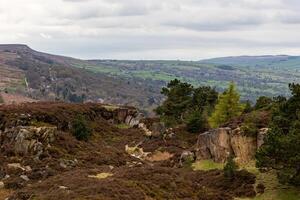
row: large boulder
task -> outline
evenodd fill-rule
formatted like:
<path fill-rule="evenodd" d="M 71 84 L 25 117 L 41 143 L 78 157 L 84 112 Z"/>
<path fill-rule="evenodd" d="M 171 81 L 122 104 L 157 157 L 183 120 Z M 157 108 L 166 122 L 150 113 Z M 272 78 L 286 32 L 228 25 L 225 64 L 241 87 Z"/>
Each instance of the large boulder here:
<path fill-rule="evenodd" d="M 233 129 L 227 127 L 223 128 L 214 129 L 199 135 L 196 147 L 196 154 L 197 160 L 201 160 L 210 159 L 214 160 L 216 162 L 220 162 L 224 163 L 227 159 L 230 154 L 234 154 L 236 162 L 240 164 L 244 164 L 254 159 L 255 154 L 258 149 L 263 143 L 264 138 L 267 133 L 268 129 L 264 128 L 259 130 L 257 137 L 250 137 L 246 136 L 241 133 L 240 128 Z"/>
<path fill-rule="evenodd" d="M 198 160 L 208 159 L 212 159 L 216 162 L 225 162 L 230 154 L 231 153 L 230 136 L 231 129 L 229 128 L 220 128 L 218 129 L 214 129 L 199 135 L 196 148 L 196 155 Z"/>

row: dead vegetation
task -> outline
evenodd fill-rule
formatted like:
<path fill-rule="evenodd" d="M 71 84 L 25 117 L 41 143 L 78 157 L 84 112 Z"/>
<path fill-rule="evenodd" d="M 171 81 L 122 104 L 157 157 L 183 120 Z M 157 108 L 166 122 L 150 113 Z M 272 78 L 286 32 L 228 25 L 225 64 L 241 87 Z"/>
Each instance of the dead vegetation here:
<path fill-rule="evenodd" d="M 158 137 L 150 138 L 144 135 L 141 130 L 134 128 L 121 129 L 111 123 L 118 123 L 125 116 L 123 107 L 108 111 L 100 105 L 92 104 L 36 103 L 14 106 L 0 106 L 0 116 L 1 130 L 8 126 L 13 126 L 17 124 L 47 124 L 58 127 L 59 133 L 55 141 L 49 145 L 38 160 L 31 156 L 19 157 L 9 150 L 9 145 L 6 149 L 1 148 L 0 155 L 0 181 L 4 182 L 5 188 L 11 190 L 10 200 L 25 200 L 29 199 L 44 200 L 53 200 L 60 199 L 69 200 L 74 199 L 105 200 L 118 199 L 127 200 L 153 199 L 157 200 L 172 199 L 230 200 L 236 197 L 252 197 L 256 195 L 253 186 L 255 182 L 255 176 L 242 170 L 232 182 L 228 182 L 221 170 L 205 171 L 194 171 L 190 168 L 180 168 L 178 164 L 182 151 L 190 149 L 197 139 L 197 135 L 190 134 L 179 128 L 172 137 Z M 78 113 L 83 114 L 90 123 L 93 133 L 89 141 L 78 141 L 69 133 L 68 122 Z M 126 144 L 129 147 L 137 147 L 148 153 L 145 157 L 132 156 L 125 148 Z M 127 113 L 133 114 L 136 110 L 128 108 Z M 19 167 L 11 167 L 11 163 L 17 163 Z"/>

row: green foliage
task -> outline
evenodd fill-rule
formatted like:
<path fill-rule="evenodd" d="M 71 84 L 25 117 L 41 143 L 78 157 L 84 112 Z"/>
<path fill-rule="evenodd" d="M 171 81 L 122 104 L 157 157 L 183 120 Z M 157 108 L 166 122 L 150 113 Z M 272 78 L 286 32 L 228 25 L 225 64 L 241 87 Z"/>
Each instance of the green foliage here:
<path fill-rule="evenodd" d="M 0 104 L 3 103 L 4 103 L 3 97 L 2 97 L 0 93 Z"/>
<path fill-rule="evenodd" d="M 224 173 L 224 176 L 229 179 L 233 179 L 235 176 L 236 172 L 238 168 L 237 164 L 235 163 L 234 158 L 231 154 L 228 158 L 227 162 L 223 169 Z"/>
<path fill-rule="evenodd" d="M 165 122 L 167 126 L 171 126 L 177 124 L 187 123 L 188 130 L 192 132 L 198 132 L 207 129 L 207 119 L 206 115 L 211 112 L 216 102 L 218 93 L 213 88 L 204 86 L 195 88 L 190 84 L 182 82 L 176 79 L 168 83 L 167 87 L 162 88 L 161 93 L 167 97 L 161 106 L 157 107 L 156 112 L 160 116 L 161 120 Z"/>
<path fill-rule="evenodd" d="M 193 86 L 187 83 L 183 83 L 177 79 L 174 79 L 168 83 L 167 87 L 162 88 L 162 89 L 161 93 L 166 96 L 167 96 L 167 98 L 163 103 L 163 105 L 158 107 L 156 110 L 157 114 L 159 114 L 163 118 L 167 125 L 172 125 L 172 123 L 178 123 L 182 121 L 186 112 L 190 105 L 192 98 Z"/>
<path fill-rule="evenodd" d="M 208 126 L 207 117 L 199 111 L 195 110 L 197 111 L 191 113 L 187 120 L 187 130 L 192 133 L 196 133 L 204 131 L 208 129 Z"/>
<path fill-rule="evenodd" d="M 262 119 L 260 115 L 262 114 L 258 111 L 252 111 L 252 112 L 247 114 L 241 126 L 241 133 L 246 136 L 252 137 L 256 137 L 260 127 L 261 121 L 262 120 L 268 121 L 268 119 Z"/>
<path fill-rule="evenodd" d="M 87 141 L 91 135 L 91 130 L 87 122 L 82 115 L 78 115 L 74 120 L 72 124 L 72 134 L 77 138 L 75 139 Z"/>
<path fill-rule="evenodd" d="M 260 96 L 257 100 L 255 106 L 256 111 L 258 109 L 260 109 L 270 107 L 272 103 L 273 102 L 271 98 L 264 96 Z"/>
<path fill-rule="evenodd" d="M 229 87 L 224 93 L 219 96 L 218 102 L 215 107 L 215 111 L 213 112 L 211 117 L 209 119 L 209 123 L 211 127 L 216 128 L 232 119 L 241 115 L 244 109 L 244 105 L 240 103 L 240 96 L 236 90 L 234 83 L 232 82 L 229 86 Z"/>
<path fill-rule="evenodd" d="M 251 105 L 251 102 L 248 100 L 245 102 L 244 113 L 250 113 L 253 109 Z"/>
<path fill-rule="evenodd" d="M 279 180 L 283 183 L 289 183 L 295 185 L 300 185 L 300 84 L 290 84 L 289 87 L 291 91 L 292 95 L 288 100 L 281 98 L 276 98 L 276 103 L 273 109 L 273 113 L 271 125 L 270 129 L 265 140 L 265 142 L 256 155 L 257 161 L 257 166 L 261 168 L 267 168 L 274 169 L 278 171 L 278 176 Z"/>

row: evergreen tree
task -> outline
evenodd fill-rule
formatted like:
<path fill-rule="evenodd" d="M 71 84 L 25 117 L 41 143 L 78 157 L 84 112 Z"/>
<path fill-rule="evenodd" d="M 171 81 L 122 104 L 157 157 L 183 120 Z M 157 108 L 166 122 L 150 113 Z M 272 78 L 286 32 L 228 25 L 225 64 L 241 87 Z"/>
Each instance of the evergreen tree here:
<path fill-rule="evenodd" d="M 160 116 L 165 123 L 170 126 L 174 124 L 179 123 L 183 120 L 184 116 L 184 115 L 190 106 L 191 104 L 193 90 L 193 86 L 192 85 L 187 83 L 183 83 L 179 80 L 178 79 L 174 79 L 168 83 L 167 87 L 162 88 L 162 89 L 161 93 L 167 97 L 167 98 L 163 103 L 163 104 L 155 109 L 156 113 Z"/>
<path fill-rule="evenodd" d="M 225 165 L 223 170 L 224 172 L 224 176 L 227 178 L 232 180 L 235 176 L 236 172 L 238 169 L 238 167 L 234 160 L 234 156 L 232 155 L 230 155 L 227 160 L 226 165 Z"/>
<path fill-rule="evenodd" d="M 295 185 L 300 185 L 300 84 L 290 84 L 289 86 L 292 93 L 292 97 L 287 100 L 281 97 L 277 97 L 274 104 L 272 108 L 273 112 L 272 117 L 271 126 L 264 143 L 257 153 L 256 155 L 257 163 L 258 168 L 264 168 L 273 169 L 277 170 L 279 180 L 283 183 L 289 183 Z"/>
<path fill-rule="evenodd" d="M 224 93 L 219 96 L 218 102 L 212 115 L 209 119 L 209 123 L 211 127 L 216 128 L 232 119 L 241 115 L 244 109 L 244 105 L 240 103 L 240 96 L 236 90 L 235 85 L 232 81 L 228 88 Z"/>
<path fill-rule="evenodd" d="M 161 120 L 166 123 L 167 126 L 186 123 L 188 131 L 193 132 L 197 132 L 205 130 L 208 126 L 207 116 L 211 113 L 214 107 L 218 97 L 218 93 L 214 90 L 216 89 L 206 86 L 195 88 L 190 84 L 183 82 L 179 80 L 175 79 L 168 83 L 167 87 L 162 88 L 161 93 L 167 97 L 163 104 L 155 109 L 156 113 L 160 116 Z"/>

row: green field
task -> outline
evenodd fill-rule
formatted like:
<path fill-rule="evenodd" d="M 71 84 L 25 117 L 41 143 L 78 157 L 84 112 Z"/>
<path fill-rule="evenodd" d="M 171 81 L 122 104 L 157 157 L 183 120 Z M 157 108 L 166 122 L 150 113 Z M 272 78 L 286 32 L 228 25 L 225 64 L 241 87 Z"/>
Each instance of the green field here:
<path fill-rule="evenodd" d="M 133 80 L 135 79 L 142 80 L 150 86 L 157 89 L 161 87 L 171 80 L 176 78 L 186 82 L 188 82 L 196 86 L 203 85 L 209 85 L 217 88 L 217 90 L 222 91 L 226 88 L 229 82 L 233 81 L 237 83 L 240 92 L 243 100 L 250 100 L 255 103 L 256 98 L 263 95 L 272 97 L 280 95 L 289 96 L 288 83 L 300 81 L 300 70 L 295 66 L 300 65 L 300 59 L 292 59 L 285 63 L 280 63 L 277 65 L 278 60 L 259 60 L 255 62 L 251 60 L 250 64 L 246 65 L 246 61 L 228 61 L 223 59 L 215 61 L 215 60 L 203 62 L 181 61 L 137 61 L 115 60 L 94 60 L 78 64 L 74 64 L 74 66 L 86 69 L 95 73 L 103 73 L 112 76 L 125 78 Z"/>

